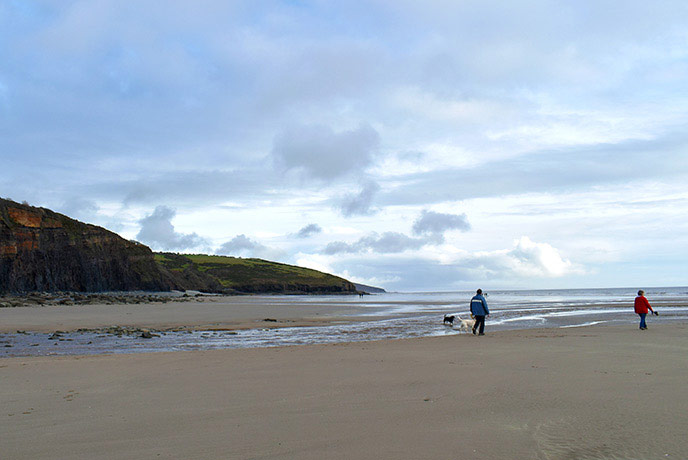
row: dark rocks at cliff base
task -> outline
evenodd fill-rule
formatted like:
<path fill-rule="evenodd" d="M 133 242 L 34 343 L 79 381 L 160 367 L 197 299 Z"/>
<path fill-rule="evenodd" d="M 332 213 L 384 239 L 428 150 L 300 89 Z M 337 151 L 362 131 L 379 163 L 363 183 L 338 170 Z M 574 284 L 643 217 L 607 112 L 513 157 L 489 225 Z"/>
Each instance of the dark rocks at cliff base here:
<path fill-rule="evenodd" d="M 206 297 L 202 294 L 194 294 L 193 296 L 183 295 L 178 295 L 126 293 L 93 293 L 89 294 L 69 292 L 60 292 L 54 293 L 43 292 L 39 293 L 32 293 L 23 295 L 15 294 L 0 296 L 0 308 L 22 307 L 29 306 L 54 306 L 87 305 L 99 304 L 104 305 L 165 303 L 173 301 L 176 302 L 202 302 Z"/>

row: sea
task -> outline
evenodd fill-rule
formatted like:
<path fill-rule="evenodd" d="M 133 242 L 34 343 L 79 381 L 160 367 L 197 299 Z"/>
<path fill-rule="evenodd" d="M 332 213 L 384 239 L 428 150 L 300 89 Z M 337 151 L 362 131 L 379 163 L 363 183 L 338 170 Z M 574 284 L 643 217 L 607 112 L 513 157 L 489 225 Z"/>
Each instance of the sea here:
<path fill-rule="evenodd" d="M 163 332 L 153 339 L 88 332 L 63 333 L 59 338 L 43 333 L 22 333 L 0 334 L 0 357 L 126 353 L 290 346 L 456 335 L 462 333 L 455 327 L 444 324 L 443 315 L 457 315 L 465 319 L 469 319 L 468 305 L 474 291 L 456 291 L 452 292 L 395 292 L 358 296 L 249 296 L 241 300 L 278 306 L 293 303 L 310 303 L 335 307 L 340 311 L 352 311 L 340 321 L 322 326 L 268 328 L 263 326 L 248 330 Z M 637 292 L 637 288 L 606 288 L 600 289 L 496 290 L 485 292 L 491 314 L 486 321 L 486 333 L 505 330 L 548 328 L 585 328 L 600 324 L 617 324 L 637 328 L 638 318 L 633 311 L 633 301 Z M 670 322 L 688 322 L 688 287 L 645 288 L 645 295 L 660 315 L 648 317 L 648 325 L 651 329 Z"/>

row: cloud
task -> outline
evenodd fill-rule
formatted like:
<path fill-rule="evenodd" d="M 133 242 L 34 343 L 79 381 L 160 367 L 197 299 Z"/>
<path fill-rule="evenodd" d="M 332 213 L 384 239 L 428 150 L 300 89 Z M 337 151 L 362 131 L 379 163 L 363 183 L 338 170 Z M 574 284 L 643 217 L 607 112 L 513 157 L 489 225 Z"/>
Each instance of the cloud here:
<path fill-rule="evenodd" d="M 96 188 L 98 194 L 107 197 L 114 195 L 124 197 L 123 201 L 126 205 L 147 203 L 163 200 L 173 200 L 177 203 L 194 204 L 200 200 L 206 202 L 220 202 L 230 197 L 242 197 L 247 201 L 258 196 L 270 196 L 274 191 L 266 190 L 265 183 L 275 184 L 278 180 L 268 172 L 254 168 L 237 169 L 230 171 L 188 169 L 184 171 L 158 172 L 150 174 L 145 180 L 135 179 L 128 179 L 121 180 L 117 178 L 104 181 Z M 128 176 L 123 172 L 122 176 Z"/>
<path fill-rule="evenodd" d="M 524 236 L 514 242 L 514 248 L 507 250 L 501 250 L 490 252 L 477 253 L 464 259 L 460 263 L 466 269 L 484 277 L 495 276 L 502 278 L 514 277 L 523 278 L 531 277 L 546 278 L 554 278 L 572 274 L 580 274 L 584 272 L 580 267 L 576 267 L 571 261 L 562 257 L 558 250 L 549 244 L 545 243 L 537 243 Z"/>
<path fill-rule="evenodd" d="M 326 252 L 316 257 L 321 265 L 336 273 L 354 273 L 360 279 L 386 279 L 385 288 L 402 291 L 453 290 L 474 289 L 478 287 L 503 288 L 527 287 L 536 284 L 545 285 L 550 282 L 563 279 L 574 280 L 589 273 L 583 267 L 562 256 L 559 250 L 547 243 L 535 242 L 524 236 L 514 241 L 512 248 L 491 251 L 471 252 L 460 250 L 447 254 L 446 247 L 439 247 L 434 250 L 423 247 L 422 251 L 375 253 L 375 257 L 370 257 L 365 241 L 348 244 L 339 241 L 332 244 L 330 253 Z"/>
<path fill-rule="evenodd" d="M 56 210 L 72 218 L 76 218 L 85 221 L 89 221 L 97 215 L 99 208 L 96 202 L 82 197 L 73 197 L 64 201 L 61 206 L 57 207 Z"/>
<path fill-rule="evenodd" d="M 444 241 L 443 233 L 448 230 L 457 229 L 464 231 L 470 230 L 470 226 L 465 215 L 445 214 L 424 210 L 413 226 L 413 234 L 420 236 L 415 238 L 399 232 L 385 232 L 381 234 L 374 232 L 352 243 L 337 241 L 329 243 L 323 250 L 323 254 L 355 253 L 370 252 L 383 254 L 394 253 L 399 253 L 410 250 L 417 250 L 427 245 L 438 244 Z"/>
<path fill-rule="evenodd" d="M 157 206 L 152 214 L 145 217 L 139 221 L 141 227 L 136 239 L 156 249 L 169 250 L 185 250 L 209 244 L 206 240 L 195 233 L 187 234 L 183 234 L 176 232 L 171 222 L 176 214 L 175 210 L 165 206 Z"/>
<path fill-rule="evenodd" d="M 287 170 L 296 169 L 304 172 L 309 176 L 320 179 L 332 179 L 356 172 L 362 172 L 371 164 L 380 141 L 379 133 L 370 126 L 364 124 L 353 130 L 340 132 L 335 132 L 327 126 L 313 125 L 305 125 L 293 126 L 286 129 L 275 138 L 272 151 L 273 160 L 278 167 Z"/>
<path fill-rule="evenodd" d="M 566 3 L 518 0 L 326 2 L 170 1 L 161 9 L 154 1 L 75 0 L 44 2 L 0 1 L 0 160 L 0 193 L 90 220 L 134 238 L 142 220 L 159 204 L 204 217 L 183 231 L 212 235 L 215 247 L 235 235 L 286 235 L 284 251 L 314 250 L 292 233 L 306 224 L 298 216 L 311 216 L 327 230 L 355 226 L 354 233 L 341 232 L 340 250 L 332 260 L 360 259 L 345 269 L 354 276 L 377 277 L 366 268 L 385 258 L 385 279 L 422 280 L 416 287 L 444 286 L 450 280 L 509 273 L 506 284 L 520 273 L 558 273 L 543 248 L 504 248 L 503 239 L 527 235 L 535 241 L 545 241 L 581 262 L 581 248 L 613 247 L 619 263 L 596 263 L 601 275 L 584 280 L 595 285 L 632 284 L 650 264 L 655 285 L 677 276 L 665 256 L 685 260 L 686 182 L 688 178 L 688 114 L 685 0 L 615 2 L 588 0 Z M 456 258 L 449 245 L 433 247 L 444 233 L 464 231 L 457 221 L 419 214 L 424 209 L 451 209 L 458 201 L 478 231 L 464 234 L 465 248 L 489 248 L 492 252 Z M 673 224 L 662 226 L 663 238 L 649 238 L 657 229 L 628 200 L 642 189 L 657 199 L 671 189 L 676 201 L 652 212 Z M 193 235 L 177 234 L 168 218 L 154 236 L 173 246 L 184 246 Z M 410 258 L 399 267 L 373 250 L 377 241 L 383 250 L 411 247 L 426 241 L 420 250 L 407 249 L 387 257 Z M 531 287 L 581 280 L 574 273 L 570 279 L 532 277 Z M 436 266 L 422 258 L 446 248 L 450 265 Z M 385 232 L 408 234 L 384 245 L 378 241 Z M 379 232 L 373 242 L 355 240 L 371 231 Z M 243 253 L 258 254 L 265 246 L 245 247 Z M 547 214 L 549 218 L 525 217 L 524 212 Z M 74 196 L 93 202 L 71 203 Z"/>
<path fill-rule="evenodd" d="M 399 232 L 385 232 L 381 234 L 374 232 L 352 243 L 341 241 L 335 241 L 328 244 L 323 250 L 323 254 L 355 253 L 370 252 L 383 254 L 394 253 L 399 253 L 410 250 L 416 250 L 428 245 L 444 243 L 444 231 L 457 229 L 465 232 L 471 228 L 465 215 L 446 214 L 423 210 L 420 216 L 413 225 L 413 234 L 419 236 L 414 238 Z"/>
<path fill-rule="evenodd" d="M 359 253 L 369 251 L 382 254 L 395 253 L 418 249 L 427 244 L 428 240 L 424 238 L 413 238 L 401 233 L 395 232 L 385 232 L 382 234 L 373 233 L 360 239 L 353 243 L 348 243 L 340 241 L 331 242 L 324 248 L 323 253 L 331 255 L 341 253 Z"/>
<path fill-rule="evenodd" d="M 380 190 L 380 186 L 376 182 L 370 181 L 364 184 L 360 192 L 356 194 L 350 194 L 342 198 L 336 206 L 344 217 L 349 217 L 357 215 L 369 215 L 375 212 L 371 207 L 374 196 Z"/>
<path fill-rule="evenodd" d="M 231 240 L 223 244 L 216 252 L 222 255 L 235 255 L 247 251 L 253 251 L 257 249 L 259 250 L 266 247 L 257 242 L 252 240 L 245 235 L 241 234 L 236 236 Z"/>
<path fill-rule="evenodd" d="M 393 188 L 387 187 L 376 199 L 380 206 L 407 204 L 427 205 L 432 203 L 538 192 L 542 193 L 565 192 L 597 185 L 606 185 L 645 181 L 680 182 L 688 175 L 688 161 L 685 152 L 688 147 L 688 137 L 684 134 L 669 134 L 652 140 L 631 140 L 615 144 L 602 144 L 582 145 L 554 150 L 541 150 L 524 153 L 514 158 L 488 161 L 481 165 L 398 175 L 387 180 L 403 185 Z"/>
<path fill-rule="evenodd" d="M 463 232 L 469 231 L 471 227 L 465 214 L 460 215 L 440 213 L 431 211 L 423 210 L 419 218 L 414 223 L 412 230 L 414 235 L 441 234 L 448 230 L 459 230 Z"/>
<path fill-rule="evenodd" d="M 285 255 L 282 250 L 271 248 L 251 239 L 244 234 L 240 234 L 220 246 L 215 252 L 218 255 L 247 257 L 254 257 L 269 260 L 276 260 L 283 259 Z"/>
<path fill-rule="evenodd" d="M 313 223 L 314 224 L 309 224 L 301 228 L 296 235 L 299 238 L 307 238 L 315 234 L 321 233 L 322 232 L 322 228 L 318 225 Z"/>

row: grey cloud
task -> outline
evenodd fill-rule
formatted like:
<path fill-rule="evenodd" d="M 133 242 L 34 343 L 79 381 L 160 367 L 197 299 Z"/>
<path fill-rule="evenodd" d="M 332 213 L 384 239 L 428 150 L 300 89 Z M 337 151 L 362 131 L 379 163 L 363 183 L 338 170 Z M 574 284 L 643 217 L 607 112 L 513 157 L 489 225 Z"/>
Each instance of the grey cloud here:
<path fill-rule="evenodd" d="M 512 159 L 488 163 L 473 167 L 401 175 L 388 179 L 402 185 L 386 193 L 382 193 L 376 198 L 379 205 L 427 204 L 475 198 L 536 192 L 564 191 L 597 185 L 612 184 L 643 180 L 679 181 L 688 175 L 688 157 L 684 154 L 688 146 L 688 135 L 678 134 L 647 141 L 629 141 L 615 144 L 589 145 L 557 150 L 538 151 Z"/>
<path fill-rule="evenodd" d="M 368 125 L 362 125 L 355 130 L 340 132 L 334 132 L 330 127 L 311 125 L 291 126 L 275 138 L 272 153 L 276 165 L 287 170 L 292 169 L 302 170 L 310 176 L 321 179 L 331 179 L 358 171 L 362 171 L 370 165 L 380 141 L 377 131 Z"/>
<path fill-rule="evenodd" d="M 350 217 L 356 215 L 369 215 L 375 213 L 371 206 L 376 193 L 380 190 L 380 186 L 376 182 L 370 181 L 363 185 L 363 186 L 359 193 L 345 196 L 336 206 L 344 217 Z"/>
<path fill-rule="evenodd" d="M 349 243 L 338 241 L 329 243 L 324 249 L 323 253 L 331 255 L 341 253 L 359 253 L 369 251 L 382 254 L 399 253 L 408 250 L 418 249 L 430 242 L 424 238 L 413 238 L 398 232 L 385 232 L 380 235 L 376 233 L 363 237 L 353 243 Z"/>
<path fill-rule="evenodd" d="M 83 221 L 90 221 L 98 213 L 99 207 L 94 201 L 81 197 L 74 197 L 64 201 L 61 206 L 56 207 L 56 211 L 60 212 L 72 218 L 79 219 Z"/>
<path fill-rule="evenodd" d="M 125 205 L 146 205 L 162 203 L 180 208 L 186 206 L 198 206 L 199 202 L 211 204 L 220 203 L 229 199 L 238 202 L 243 206 L 250 207 L 254 202 L 277 196 L 282 197 L 299 194 L 301 190 L 294 190 L 285 183 L 280 183 L 278 179 L 268 171 L 262 171 L 257 168 L 250 167 L 231 171 L 213 170 L 204 171 L 196 170 L 142 173 L 130 173 L 122 172 L 122 178 L 119 174 L 91 183 L 87 182 L 75 185 L 77 191 L 96 199 L 120 201 Z M 268 189 L 267 184 L 272 185 Z"/>
<path fill-rule="evenodd" d="M 265 246 L 249 238 L 246 235 L 242 234 L 236 236 L 231 240 L 221 245 L 221 246 L 216 252 L 221 255 L 236 255 L 248 251 L 260 250 L 265 248 Z"/>
<path fill-rule="evenodd" d="M 195 233 L 187 234 L 183 234 L 176 232 L 171 222 L 176 214 L 176 211 L 165 206 L 157 206 L 153 213 L 140 220 L 141 228 L 137 235 L 136 239 L 157 249 L 170 250 L 185 250 L 209 244 L 206 240 Z"/>
<path fill-rule="evenodd" d="M 440 213 L 431 211 L 423 210 L 419 218 L 414 223 L 412 230 L 414 235 L 442 234 L 448 230 L 459 230 L 464 232 L 470 230 L 471 227 L 465 214 L 460 215 Z"/>
<path fill-rule="evenodd" d="M 0 62 L 11 63 L 2 69 L 0 96 L 0 147 L 8 175 L 19 180 L 0 179 L 10 189 L 34 202 L 50 201 L 46 193 L 21 184 L 36 183 L 36 164 L 49 164 L 54 181 L 45 189 L 79 191 L 84 177 L 104 194 L 124 193 L 130 203 L 159 203 L 161 197 L 191 191 L 194 198 L 216 201 L 223 193 L 236 193 L 230 184 L 252 185 L 235 174 L 222 183 L 158 177 L 160 168 L 185 158 L 222 168 L 245 167 L 246 157 L 267 154 L 263 139 L 281 130 L 286 122 L 297 124 L 276 137 L 273 152 L 287 169 L 302 169 L 311 176 L 328 179 L 372 165 L 380 139 L 375 129 L 365 125 L 351 131 L 339 131 L 338 108 L 345 108 L 345 120 L 368 120 L 400 135 L 395 142 L 403 146 L 407 140 L 451 139 L 460 127 L 454 122 L 441 126 L 410 109 L 402 112 L 388 99 L 391 91 L 410 88 L 446 100 L 509 100 L 518 118 L 540 112 L 540 105 L 512 93 L 515 87 L 527 88 L 575 112 L 576 104 L 610 106 L 622 100 L 629 111 L 638 110 L 637 102 L 661 101 L 683 89 L 685 78 L 670 78 L 668 50 L 682 49 L 685 13 L 683 2 L 626 2 L 622 11 L 604 2 L 585 2 L 564 10 L 551 3 L 514 2 L 509 4 L 435 1 L 421 6 L 409 1 L 350 6 L 309 4 L 309 8 L 279 6 L 282 27 L 272 28 L 274 17 L 255 2 L 203 1 L 203 8 L 191 8 L 183 2 L 170 2 L 163 11 L 151 2 L 130 4 L 109 0 L 98 2 L 65 2 L 45 12 L 40 7 L 23 9 L 11 1 L 0 16 L 0 52 Z M 506 175 L 508 168 L 477 172 L 498 179 L 487 183 L 456 170 L 457 181 L 451 181 L 452 172 L 418 176 L 418 186 L 401 187 L 390 199 L 433 204 L 457 196 L 566 186 L 570 178 L 561 164 L 537 170 L 554 173 L 549 183 L 527 168 L 515 168 L 529 179 L 520 183 Z M 473 147 L 485 148 L 484 126 L 462 128 L 460 143 L 470 129 Z M 130 180 L 120 188 L 109 188 L 116 174 Z M 490 116 L 489 125 L 514 123 Z M 643 52 L 619 54 L 619 45 Z M 344 150 L 348 164 L 336 163 Z M 99 178 L 94 164 L 106 165 Z M 138 163 L 142 157 L 154 160 L 152 165 Z M 365 7 L 367 22 L 358 22 Z M 670 119 L 682 122 L 683 112 Z M 312 122 L 326 124 L 324 128 L 313 127 Z M 399 148 L 385 135 L 386 144 Z M 330 152 L 318 159 L 316 151 Z M 606 181 L 600 174 L 593 183 Z M 332 25 L 326 18 L 340 18 Z M 185 35 L 176 34 L 183 24 Z M 398 54 L 399 46 L 410 52 Z"/>
<path fill-rule="evenodd" d="M 385 232 L 380 236 L 374 235 L 362 238 L 361 242 L 375 252 L 380 253 L 396 253 L 411 249 L 418 249 L 428 243 L 426 240 L 422 239 L 413 238 L 403 234 L 395 232 Z"/>
<path fill-rule="evenodd" d="M 299 238 L 307 238 L 315 234 L 321 233 L 322 232 L 322 228 L 318 225 L 313 223 L 305 226 L 300 229 L 296 235 Z"/>
<path fill-rule="evenodd" d="M 229 197 L 240 196 L 248 198 L 260 194 L 270 195 L 264 189 L 264 185 L 272 179 L 270 175 L 255 169 L 247 169 L 232 171 L 198 171 L 174 172 L 152 175 L 145 180 L 135 180 L 110 183 L 108 187 L 99 186 L 99 191 L 106 193 L 116 192 L 124 196 L 124 204 L 147 203 L 156 200 L 175 200 L 175 202 L 195 202 L 199 199 L 213 201 L 220 201 Z"/>
<path fill-rule="evenodd" d="M 342 253 L 352 253 L 359 252 L 359 249 L 356 244 L 351 244 L 341 241 L 335 241 L 327 244 L 322 253 L 332 255 Z"/>
<path fill-rule="evenodd" d="M 215 252 L 218 255 L 254 257 L 275 261 L 285 258 L 284 252 L 278 249 L 268 247 L 250 238 L 243 234 L 240 234 L 220 246 Z"/>
<path fill-rule="evenodd" d="M 373 233 L 363 237 L 352 243 L 348 243 L 341 241 L 330 242 L 323 250 L 324 254 L 353 253 L 360 253 L 370 251 L 381 254 L 400 253 L 409 250 L 419 249 L 426 245 L 443 243 L 444 239 L 443 235 L 445 231 L 455 229 L 466 231 L 471 228 L 465 215 L 445 214 L 424 210 L 413 226 L 413 233 L 419 237 L 413 237 L 397 232 L 385 232 L 381 234 Z"/>
<path fill-rule="evenodd" d="M 153 207 L 163 205 L 180 210 L 231 203 L 241 208 L 252 208 L 265 201 L 301 196 L 304 188 L 298 189 L 274 176 L 269 169 L 262 171 L 253 166 L 231 171 L 211 170 L 166 171 L 139 169 L 112 170 L 108 173 L 90 172 L 85 168 L 72 168 L 49 175 L 39 176 L 32 182 L 28 183 L 15 177 L 0 177 L 0 189 L 22 191 L 14 196 L 26 198 L 29 202 L 67 213 L 75 212 L 76 218 L 95 219 L 91 205 L 105 202 L 122 204 L 126 207 Z M 44 190 L 54 191 L 49 195 L 38 193 Z M 35 183 L 42 184 L 40 188 L 35 187 Z M 126 219 L 125 215 L 117 217 Z"/>

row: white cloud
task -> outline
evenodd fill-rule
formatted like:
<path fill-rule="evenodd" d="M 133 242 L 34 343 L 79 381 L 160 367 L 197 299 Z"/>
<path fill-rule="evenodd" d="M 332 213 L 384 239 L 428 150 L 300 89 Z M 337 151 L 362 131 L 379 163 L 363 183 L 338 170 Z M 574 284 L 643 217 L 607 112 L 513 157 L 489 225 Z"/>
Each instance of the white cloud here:
<path fill-rule="evenodd" d="M 476 263 L 487 272 L 497 272 L 500 277 L 510 276 L 523 277 L 560 277 L 574 273 L 582 273 L 581 269 L 574 266 L 572 262 L 562 257 L 557 249 L 546 243 L 537 243 L 525 236 L 515 241 L 513 249 L 484 253 L 479 253 L 468 259 L 472 262 Z"/>

